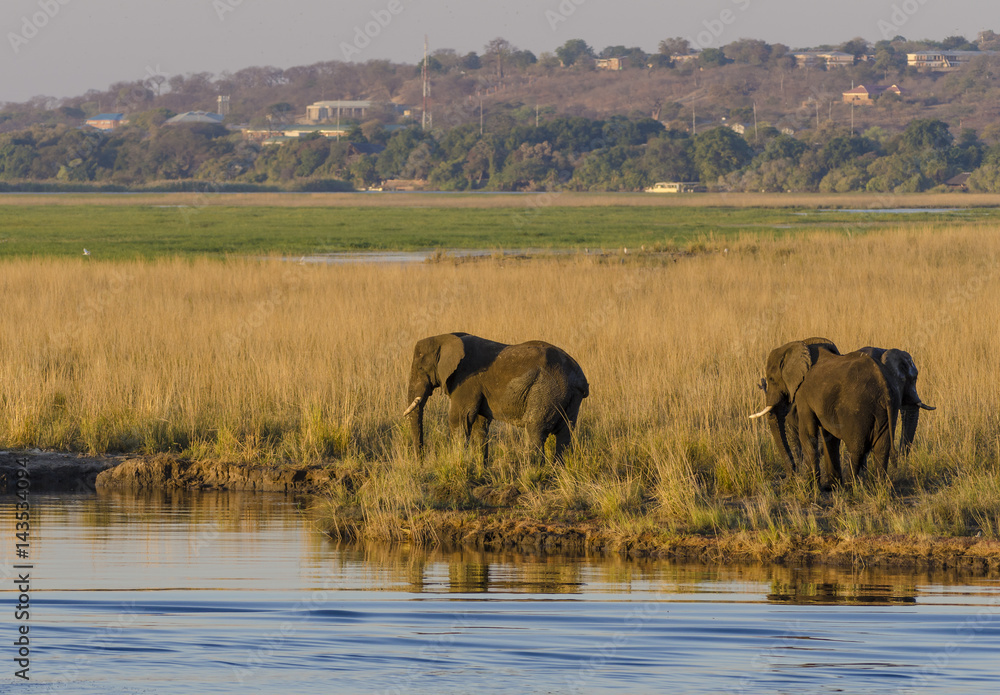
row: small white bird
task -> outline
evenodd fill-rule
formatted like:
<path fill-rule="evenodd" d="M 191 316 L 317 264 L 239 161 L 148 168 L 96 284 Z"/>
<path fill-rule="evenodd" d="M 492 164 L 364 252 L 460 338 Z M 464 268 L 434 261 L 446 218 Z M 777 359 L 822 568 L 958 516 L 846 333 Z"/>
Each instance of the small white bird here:
<path fill-rule="evenodd" d="M 90 254 L 89 250 L 85 248 L 83 250 L 83 255 L 85 256 L 89 256 Z"/>

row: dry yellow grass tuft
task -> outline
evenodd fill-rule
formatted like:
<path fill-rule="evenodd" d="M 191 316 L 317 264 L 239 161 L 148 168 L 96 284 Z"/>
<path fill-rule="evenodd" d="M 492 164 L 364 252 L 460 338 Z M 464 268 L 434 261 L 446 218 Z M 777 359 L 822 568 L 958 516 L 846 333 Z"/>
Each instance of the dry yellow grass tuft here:
<path fill-rule="evenodd" d="M 684 257 L 637 256 L 626 261 L 579 257 L 453 264 L 309 266 L 268 260 L 182 260 L 107 264 L 54 260 L 13 260 L 0 264 L 0 445 L 90 451 L 178 452 L 191 457 L 235 461 L 338 460 L 351 482 L 334 503 L 390 536 L 394 520 L 435 508 L 463 509 L 513 499 L 539 517 L 592 516 L 619 527 L 655 519 L 657 527 L 684 532 L 731 528 L 767 533 L 958 532 L 975 527 L 994 537 L 1000 529 L 997 505 L 975 495 L 974 488 L 997 490 L 1000 429 L 1000 239 L 992 229 L 937 226 L 851 236 L 827 233 L 772 240 L 749 237 Z M 939 410 L 924 414 L 912 456 L 895 468 L 890 495 L 874 485 L 834 494 L 833 521 L 808 511 L 816 493 L 803 481 L 776 482 L 779 465 L 765 425 L 746 419 L 764 403 L 757 385 L 767 351 L 780 343 L 811 335 L 828 336 L 846 351 L 866 345 L 906 348 L 921 369 L 920 394 Z M 591 384 L 591 397 L 583 403 L 575 450 L 559 471 L 529 459 L 512 429 L 496 426 L 495 459 L 485 471 L 446 443 L 445 397 L 433 397 L 427 416 L 432 454 L 422 465 L 409 454 L 401 416 L 411 345 L 422 337 L 456 329 L 511 343 L 540 338 L 561 346 L 580 362 Z"/>

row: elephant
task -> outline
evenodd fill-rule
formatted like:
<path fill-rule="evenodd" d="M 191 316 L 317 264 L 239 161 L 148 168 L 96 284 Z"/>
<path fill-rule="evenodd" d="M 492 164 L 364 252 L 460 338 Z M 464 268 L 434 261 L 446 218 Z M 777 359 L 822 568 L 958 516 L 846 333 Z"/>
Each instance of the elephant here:
<path fill-rule="evenodd" d="M 792 341 L 771 351 L 766 361 L 766 377 L 760 382 L 766 396 L 766 408 L 760 412 L 750 416 L 752 420 L 767 414 L 769 427 L 777 449 L 781 452 L 787 476 L 791 476 L 796 469 L 796 462 L 801 456 L 798 443 L 797 418 L 792 398 L 809 369 L 821 358 L 827 355 L 840 355 L 838 348 L 830 339 L 819 337 L 813 337 L 800 341 Z"/>
<path fill-rule="evenodd" d="M 867 355 L 883 367 L 883 374 L 888 384 L 897 408 L 901 414 L 901 430 L 898 453 L 904 457 L 908 452 L 914 439 L 919 419 L 920 409 L 935 410 L 935 408 L 923 403 L 916 389 L 918 371 L 911 357 L 907 352 L 896 349 L 886 349 L 868 346 L 856 351 Z"/>
<path fill-rule="evenodd" d="M 494 418 L 526 429 L 533 445 L 542 451 L 549 435 L 555 434 L 555 462 L 561 462 L 564 451 L 570 444 L 582 400 L 589 396 L 589 384 L 579 364 L 563 350 L 546 342 L 533 341 L 509 345 L 458 332 L 424 338 L 416 343 L 413 354 L 408 391 L 409 406 L 403 416 L 409 416 L 413 445 L 418 455 L 422 456 L 424 448 L 423 415 L 427 399 L 439 386 L 450 399 L 449 424 L 452 434 L 461 433 L 467 443 L 473 436 L 481 447 L 484 465 L 488 459 L 488 429 Z"/>
<path fill-rule="evenodd" d="M 810 367 L 793 395 L 798 417 L 799 436 L 804 465 L 818 471 L 821 489 L 828 489 L 835 478 L 847 483 L 849 476 L 856 477 L 864 470 L 867 457 L 871 454 L 880 470 L 886 473 L 893 445 L 894 430 L 898 412 L 895 398 L 883 373 L 882 366 L 865 353 L 856 352 L 841 356 L 829 353 Z M 839 448 L 842 441 L 846 449 L 848 467 L 841 472 Z M 817 450 L 823 448 L 822 466 L 817 459 Z"/>

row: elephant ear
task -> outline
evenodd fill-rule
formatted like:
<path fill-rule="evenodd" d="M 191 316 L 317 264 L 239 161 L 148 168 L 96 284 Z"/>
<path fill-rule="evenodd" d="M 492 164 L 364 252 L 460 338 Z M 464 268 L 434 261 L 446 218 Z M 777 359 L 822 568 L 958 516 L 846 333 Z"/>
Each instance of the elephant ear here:
<path fill-rule="evenodd" d="M 452 334 L 442 335 L 437 368 L 439 382 L 446 393 L 450 393 L 447 383 L 449 378 L 454 374 L 465 355 L 465 345 L 459 336 Z"/>
<path fill-rule="evenodd" d="M 805 342 L 796 342 L 789 345 L 782 359 L 781 366 L 781 374 L 789 393 L 789 399 L 793 400 L 796 392 L 804 379 L 812 363 L 809 350 Z"/>
<path fill-rule="evenodd" d="M 836 355 L 840 355 L 842 354 L 834 342 L 827 338 L 816 336 L 808 338 L 803 341 L 807 346 L 826 349 Z"/>

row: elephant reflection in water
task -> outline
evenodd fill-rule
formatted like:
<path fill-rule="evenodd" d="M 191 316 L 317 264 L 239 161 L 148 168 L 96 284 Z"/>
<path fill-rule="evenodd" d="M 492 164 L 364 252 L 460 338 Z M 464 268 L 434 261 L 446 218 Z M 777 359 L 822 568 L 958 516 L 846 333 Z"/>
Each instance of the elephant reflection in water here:
<path fill-rule="evenodd" d="M 874 572 L 864 572 L 860 575 L 855 571 L 807 568 L 803 569 L 776 568 L 776 572 L 785 576 L 773 577 L 767 599 L 773 602 L 799 605 L 812 604 L 883 605 L 916 603 L 917 589 L 911 578 Z"/>
<path fill-rule="evenodd" d="M 772 435 L 784 461 L 787 475 L 792 475 L 799 460 L 816 472 L 822 487 L 827 489 L 833 480 L 856 476 L 863 470 L 868 454 L 873 455 L 881 471 L 886 471 L 892 448 L 898 413 L 903 411 L 903 429 L 900 440 L 900 454 L 907 453 L 915 436 L 920 409 L 935 409 L 922 402 L 916 390 L 918 371 L 910 355 L 902 350 L 867 347 L 843 356 L 829 339 L 816 337 L 800 341 L 793 341 L 771 351 L 766 362 L 766 375 L 761 384 L 766 393 L 767 407 L 750 418 L 767 415 Z M 841 441 L 845 444 L 849 461 L 847 469 L 841 470 L 839 449 Z M 816 449 L 822 449 L 822 466 Z"/>

